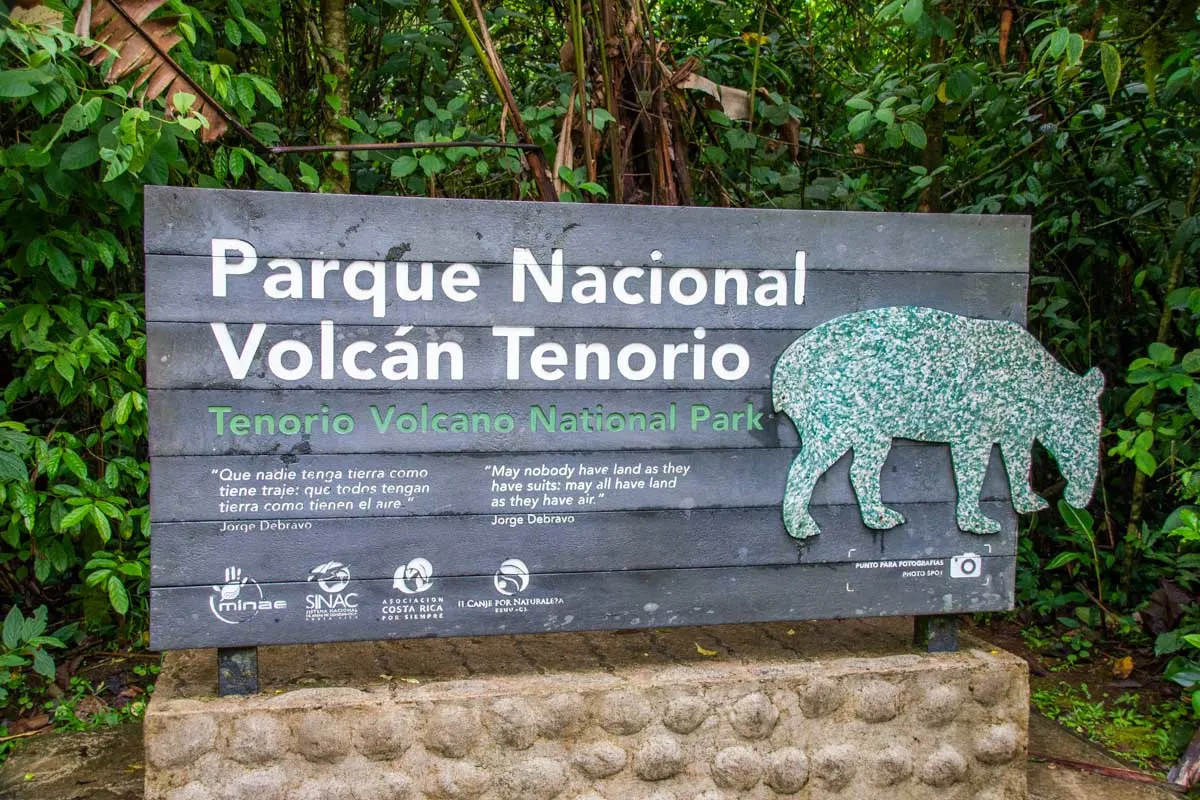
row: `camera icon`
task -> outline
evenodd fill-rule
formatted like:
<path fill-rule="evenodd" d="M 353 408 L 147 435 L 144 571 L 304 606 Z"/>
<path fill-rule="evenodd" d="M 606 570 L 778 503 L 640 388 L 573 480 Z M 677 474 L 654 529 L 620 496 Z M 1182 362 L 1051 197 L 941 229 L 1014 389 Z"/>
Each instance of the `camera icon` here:
<path fill-rule="evenodd" d="M 949 575 L 953 578 L 976 578 L 981 577 L 982 571 L 981 555 L 969 552 L 950 557 Z"/>

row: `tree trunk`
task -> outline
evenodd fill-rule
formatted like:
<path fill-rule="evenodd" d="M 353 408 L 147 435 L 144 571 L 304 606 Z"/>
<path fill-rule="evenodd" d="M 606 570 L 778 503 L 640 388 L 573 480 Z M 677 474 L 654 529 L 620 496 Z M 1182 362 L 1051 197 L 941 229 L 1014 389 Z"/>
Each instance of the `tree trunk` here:
<path fill-rule="evenodd" d="M 343 145 L 349 143 L 349 132 L 339 121 L 340 116 L 349 116 L 350 94 L 347 33 L 346 0 L 321 0 L 320 8 L 322 41 L 319 43 L 335 85 L 331 88 L 327 85 L 321 88 L 328 90 L 331 102 L 327 103 L 322 142 L 327 145 Z M 331 153 L 328 167 L 325 172 L 323 183 L 328 191 L 347 194 L 350 190 L 349 153 L 342 151 Z"/>
<path fill-rule="evenodd" d="M 923 155 L 923 165 L 929 175 L 942 165 L 943 158 L 943 145 L 945 109 L 936 101 L 925 122 L 926 144 Z M 942 175 L 933 176 L 932 182 L 924 189 L 919 199 L 918 210 L 922 212 L 940 212 L 943 187 Z M 930 42 L 930 63 L 940 64 L 945 59 L 945 41 L 935 34 Z"/>

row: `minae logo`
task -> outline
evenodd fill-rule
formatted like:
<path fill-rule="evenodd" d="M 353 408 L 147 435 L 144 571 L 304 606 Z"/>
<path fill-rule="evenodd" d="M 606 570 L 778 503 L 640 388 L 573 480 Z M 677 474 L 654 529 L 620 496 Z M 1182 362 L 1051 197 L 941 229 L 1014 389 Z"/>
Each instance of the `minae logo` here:
<path fill-rule="evenodd" d="M 224 570 L 224 582 L 212 586 L 213 595 L 208 596 L 211 613 L 219 620 L 227 624 L 238 624 L 247 622 L 257 615 L 259 611 L 286 610 L 288 604 L 283 600 L 269 600 L 265 595 L 261 585 L 254 579 L 245 575 L 240 567 L 230 566 Z"/>

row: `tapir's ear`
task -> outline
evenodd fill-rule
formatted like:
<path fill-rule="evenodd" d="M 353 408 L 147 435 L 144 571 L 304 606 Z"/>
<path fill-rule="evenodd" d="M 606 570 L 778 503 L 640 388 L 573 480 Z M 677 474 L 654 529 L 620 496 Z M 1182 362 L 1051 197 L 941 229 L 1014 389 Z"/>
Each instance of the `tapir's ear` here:
<path fill-rule="evenodd" d="M 1103 392 L 1105 383 L 1104 377 L 1098 368 L 1092 367 L 1082 378 L 1084 387 L 1093 395 L 1097 397 Z"/>

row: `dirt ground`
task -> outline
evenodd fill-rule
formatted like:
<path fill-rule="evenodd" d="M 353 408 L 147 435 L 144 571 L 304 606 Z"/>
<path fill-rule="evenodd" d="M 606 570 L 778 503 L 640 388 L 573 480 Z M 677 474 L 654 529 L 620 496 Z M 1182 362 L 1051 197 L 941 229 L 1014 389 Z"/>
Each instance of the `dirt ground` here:
<path fill-rule="evenodd" d="M 1076 696 L 1087 695 L 1110 706 L 1115 698 L 1123 697 L 1127 708 L 1152 717 L 1154 708 L 1167 704 L 1178 704 L 1181 693 L 1179 686 L 1162 678 L 1166 658 L 1156 658 L 1149 648 L 1139 649 L 1117 642 L 1097 642 L 1090 659 L 1080 663 L 1071 663 L 1069 647 L 1057 641 L 1035 650 L 1030 647 L 1019 623 L 1010 619 L 995 619 L 987 624 L 972 627 L 977 635 L 1025 659 L 1030 666 L 1030 683 L 1031 697 L 1043 690 L 1047 696 L 1061 697 L 1072 690 Z M 1114 757 L 1130 761 L 1134 750 L 1158 732 L 1132 725 L 1129 729 L 1110 728 L 1106 745 Z M 1181 752 L 1198 727 L 1190 714 L 1184 713 L 1164 731 Z M 1152 758 L 1141 767 L 1166 773 L 1174 764 L 1174 759 Z M 1076 727 L 1075 732 L 1089 738 L 1097 739 L 1095 732 Z"/>
<path fill-rule="evenodd" d="M 98 731 L 41 734 L 24 740 L 0 771 L 0 800 L 140 800 L 143 796 L 143 761 L 142 728 L 141 724 L 127 724 Z"/>

